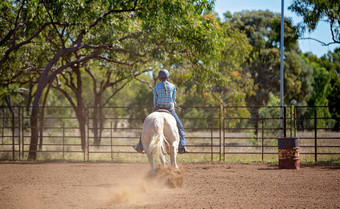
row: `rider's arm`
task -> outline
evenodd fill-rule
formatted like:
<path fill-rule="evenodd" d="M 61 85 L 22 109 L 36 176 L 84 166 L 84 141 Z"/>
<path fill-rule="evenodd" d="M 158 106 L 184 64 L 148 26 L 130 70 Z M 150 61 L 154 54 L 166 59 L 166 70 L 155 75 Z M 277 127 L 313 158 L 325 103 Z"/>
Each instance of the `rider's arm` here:
<path fill-rule="evenodd" d="M 173 90 L 172 94 L 173 93 L 172 97 L 173 101 L 171 102 L 175 103 L 176 101 L 176 87 L 174 86 Z"/>
<path fill-rule="evenodd" d="M 154 94 L 153 99 L 153 103 L 155 109 L 156 106 L 156 102 L 158 98 L 158 95 L 155 87 L 153 90 L 153 96 Z"/>

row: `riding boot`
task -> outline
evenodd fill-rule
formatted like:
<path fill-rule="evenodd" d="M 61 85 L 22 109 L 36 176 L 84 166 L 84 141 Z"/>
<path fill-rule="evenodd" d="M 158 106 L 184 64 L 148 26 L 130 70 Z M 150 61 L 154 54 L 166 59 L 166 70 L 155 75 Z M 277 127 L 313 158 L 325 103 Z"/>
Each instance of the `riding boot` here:
<path fill-rule="evenodd" d="M 178 151 L 179 154 L 187 153 L 191 152 L 185 147 L 187 146 L 183 146 L 180 142 L 179 144 Z"/>
<path fill-rule="evenodd" d="M 141 138 L 138 143 L 139 144 L 135 144 L 137 145 L 132 146 L 138 153 L 142 153 L 144 149 L 142 143 L 141 142 Z"/>

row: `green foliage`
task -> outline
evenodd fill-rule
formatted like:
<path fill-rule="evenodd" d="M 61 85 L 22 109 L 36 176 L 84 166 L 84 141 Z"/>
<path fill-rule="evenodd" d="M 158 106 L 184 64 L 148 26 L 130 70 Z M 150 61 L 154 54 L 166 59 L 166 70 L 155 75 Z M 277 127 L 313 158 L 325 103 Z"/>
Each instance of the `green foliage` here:
<path fill-rule="evenodd" d="M 303 17 L 303 24 L 300 25 L 301 35 L 305 31 L 307 26 L 308 31 L 310 32 L 315 30 L 319 21 L 324 21 L 325 17 L 328 20 L 326 20 L 330 25 L 330 30 L 334 43 L 340 43 L 340 31 L 339 27 L 340 17 L 340 2 L 337 0 L 327 0 L 329 1 L 323 0 L 324 1 L 316 0 L 294 0 L 288 8 L 299 15 Z M 328 44 L 323 43 L 327 46 Z"/>
<path fill-rule="evenodd" d="M 190 66 L 197 65 L 199 60 L 203 70 L 195 74 L 195 80 L 200 82 L 199 88 L 203 88 L 209 83 L 211 78 L 220 79 L 219 74 L 214 71 L 216 64 L 213 60 L 221 56 L 220 50 L 224 43 L 222 37 L 223 31 L 219 29 L 214 18 L 208 15 L 212 10 L 214 2 L 205 0 L 186 1 L 182 0 L 174 1 L 170 0 L 164 1 L 64 1 L 44 1 L 35 0 L 28 2 L 19 2 L 5 1 L 2 5 L 2 10 L 11 13 L 0 23 L 5 26 L 1 30 L 2 38 L 6 33 L 11 35 L 11 25 L 18 16 L 16 35 L 12 37 L 16 47 L 12 48 L 11 41 L 3 39 L 4 43 L 1 47 L 1 53 L 10 51 L 8 59 L 2 54 L 6 65 L 13 65 L 17 63 L 16 54 L 20 54 L 27 44 L 27 49 L 33 48 L 25 54 L 31 66 L 38 69 L 47 66 L 44 71 L 49 75 L 56 69 L 72 61 L 87 57 L 93 50 L 98 50 L 101 65 L 108 69 L 114 69 L 114 73 L 117 78 L 132 79 L 138 71 L 140 73 L 152 63 L 158 63 L 151 68 L 155 70 L 161 65 L 170 66 L 179 59 Z M 10 78 L 8 73 L 17 71 L 18 66 L 12 66 L 10 70 L 2 70 L 2 77 Z M 80 48 L 74 53 L 64 53 L 63 49 L 70 49 L 75 46 Z M 23 45 L 19 41 L 31 39 Z M 57 56 L 55 60 L 52 60 L 53 56 Z M 96 61 L 90 64 L 98 64 Z M 45 88 L 42 84 L 39 88 Z M 64 83 L 61 88 L 65 88 Z"/>
<path fill-rule="evenodd" d="M 322 57 L 321 56 L 320 62 L 322 66 L 326 68 L 329 73 L 330 77 L 330 92 L 327 96 L 329 108 L 329 110 L 336 122 L 334 126 L 335 131 L 340 129 L 340 107 L 339 109 L 340 103 L 340 52 L 340 48 L 336 48 L 333 52 L 328 52 L 328 54 Z"/>
<path fill-rule="evenodd" d="M 197 104 L 201 106 L 218 105 L 265 105 L 270 99 L 270 94 L 277 95 L 279 88 L 279 59 L 280 15 L 267 11 L 245 11 L 233 14 L 226 12 L 226 21 L 222 22 L 213 12 L 214 1 L 202 0 L 188 1 L 184 0 L 96 1 L 91 0 L 53 1 L 44 1 L 36 0 L 19 2 L 1 0 L 0 39 L 0 58 L 4 61 L 1 67 L 1 85 L 0 94 L 2 98 L 12 96 L 12 104 L 29 104 L 35 91 L 45 87 L 36 85 L 43 72 L 52 84 L 67 93 L 76 105 L 83 101 L 85 106 L 93 106 L 96 94 L 101 96 L 100 103 L 104 106 L 152 106 L 152 89 L 134 79 L 146 80 L 151 88 L 155 82 L 146 72 L 156 75 L 160 68 L 168 68 L 171 74 L 171 80 L 178 89 L 177 103 L 181 106 L 192 106 Z M 300 57 L 297 41 L 298 35 L 297 27 L 293 25 L 291 20 L 285 18 L 285 100 L 287 104 L 305 105 L 312 95 L 314 104 L 327 104 L 326 100 L 336 105 L 339 100 L 332 94 L 339 91 L 337 71 L 325 68 L 330 77 L 330 85 L 324 89 L 318 88 L 327 82 L 325 71 L 313 71 L 313 65 Z M 70 100 L 65 99 L 64 95 L 54 89 L 49 92 L 48 105 L 69 105 Z M 214 118 L 217 113 L 203 112 L 194 109 L 186 111 L 178 110 L 184 117 L 201 114 Z M 241 108 L 227 113 L 231 116 L 249 117 L 249 111 Z M 130 113 L 136 117 L 142 117 L 150 111 L 146 109 L 138 113 Z M 76 61 L 80 62 L 58 72 L 59 68 Z M 94 53 L 98 53 L 95 57 L 83 62 L 79 61 Z M 333 61 L 330 68 L 335 69 L 337 61 Z M 325 57 L 323 67 L 329 61 Z M 335 108 L 331 114 L 339 114 Z M 320 78 L 313 82 L 312 76 Z M 312 83 L 315 90 L 312 94 Z M 336 53 L 329 56 L 337 57 Z M 80 77 L 76 76 L 79 69 Z M 123 115 L 117 111 L 116 115 Z"/>
<path fill-rule="evenodd" d="M 187 95 L 191 98 L 196 97 L 195 102 L 201 97 L 199 104 L 212 105 L 228 104 L 233 105 L 245 105 L 245 96 L 252 93 L 253 83 L 248 73 L 244 72 L 240 66 L 246 59 L 251 49 L 251 47 L 247 41 L 245 35 L 237 29 L 234 28 L 227 22 L 220 23 L 213 13 L 212 15 L 206 15 L 205 18 L 213 22 L 216 28 L 220 30 L 220 35 L 219 40 L 223 41 L 222 45 L 219 45 L 221 51 L 214 55 L 214 57 L 209 57 L 205 56 L 204 59 L 193 58 L 194 66 L 182 60 L 173 60 L 176 62 L 172 64 L 173 74 L 172 79 L 179 88 L 184 88 L 183 94 Z M 211 64 L 214 68 L 207 69 Z M 216 47 L 214 51 L 218 51 Z M 209 66 L 205 64 L 209 62 Z"/>
<path fill-rule="evenodd" d="M 259 109 L 259 116 L 262 118 L 279 118 L 280 116 L 280 97 L 278 96 L 276 96 L 271 93 L 269 95 L 269 100 L 267 106 L 268 107 L 263 107 Z M 276 128 L 280 127 L 280 120 L 276 120 L 265 120 L 263 125 L 267 128 Z M 270 132 L 271 133 L 278 133 L 278 131 L 276 131 L 266 130 L 266 133 Z"/>
<path fill-rule="evenodd" d="M 307 101 L 309 106 L 313 107 L 314 106 L 328 106 L 328 101 L 327 97 L 331 94 L 331 78 L 329 74 L 326 69 L 319 64 L 317 60 L 319 60 L 313 55 L 305 54 L 303 57 L 309 65 L 313 67 L 313 83 L 312 81 L 313 90 L 310 97 Z M 330 118 L 331 116 L 328 108 L 319 108 L 316 113 L 318 117 L 323 118 Z M 327 128 L 329 127 L 333 127 L 334 125 L 333 121 L 327 120 L 330 123 L 327 123 L 323 120 L 318 120 L 318 126 Z M 314 117 L 315 112 L 314 108 L 310 108 L 305 112 L 305 117 L 309 118 Z M 312 126 L 312 124 L 309 125 Z"/>
<path fill-rule="evenodd" d="M 268 11 L 244 11 L 236 13 L 231 17 L 227 19 L 233 26 L 245 32 L 246 35 L 249 42 L 253 48 L 247 60 L 242 66 L 245 72 L 249 73 L 257 88 L 253 88 L 254 94 L 247 95 L 247 105 L 266 105 L 269 100 L 269 93 L 278 94 L 279 90 L 280 82 L 279 72 L 280 72 L 279 46 L 280 34 L 280 14 L 275 14 L 267 10 Z M 294 99 L 298 100 L 302 100 L 309 95 L 310 83 L 308 83 L 307 78 L 299 75 L 308 74 L 308 69 L 304 68 L 303 60 L 300 59 L 298 54 L 297 33 L 297 29 L 292 23 L 290 19 L 285 18 L 285 34 L 284 38 L 286 50 L 285 71 L 285 77 L 288 81 L 288 83 L 285 87 L 289 93 L 294 93 L 294 95 L 290 95 L 286 99 L 290 100 Z M 296 83 L 300 83 L 300 86 L 296 87 Z M 256 115 L 258 113 L 254 112 L 252 114 Z"/>
<path fill-rule="evenodd" d="M 313 92 L 311 97 L 308 102 L 308 105 L 313 106 L 328 106 L 328 109 L 323 109 L 316 114 L 322 117 L 333 117 L 335 121 L 334 127 L 332 124 L 327 124 L 328 127 L 332 127 L 336 130 L 339 130 L 340 118 L 339 110 L 340 100 L 339 96 L 340 92 L 340 78 L 337 72 L 340 72 L 339 55 L 339 47 L 333 51 L 335 52 L 330 52 L 326 55 L 320 58 L 310 54 L 305 54 L 304 57 L 310 64 L 313 68 L 314 72 L 313 77 Z M 313 115 L 313 113 L 309 113 L 309 115 Z M 320 125 L 325 125 L 324 123 Z"/>
<path fill-rule="evenodd" d="M 140 120 L 133 119 L 129 120 L 129 126 L 134 127 L 141 128 L 145 117 L 152 112 L 153 104 L 153 90 L 143 83 L 136 80 L 131 82 L 129 86 L 122 91 L 116 96 L 119 98 L 126 98 L 122 102 L 122 106 L 128 106 L 127 117 L 136 118 L 140 118 Z M 150 82 L 152 81 L 149 74 L 144 74 L 140 76 L 143 81 Z M 130 107 L 142 107 L 140 108 L 129 108 Z"/>
<path fill-rule="evenodd" d="M 286 104 L 295 105 L 306 105 L 309 98 L 310 98 L 313 88 L 313 67 L 307 62 L 297 53 L 294 51 L 289 51 L 285 53 L 284 71 L 285 73 L 284 79 L 285 77 L 284 84 L 284 100 Z"/>
<path fill-rule="evenodd" d="M 311 63 L 314 72 L 313 75 L 314 80 L 313 85 L 313 91 L 308 103 L 311 106 L 328 106 L 328 101 L 327 97 L 330 93 L 330 76 L 328 72 L 327 72 L 325 68 L 319 67 L 319 65 L 315 63 Z"/>

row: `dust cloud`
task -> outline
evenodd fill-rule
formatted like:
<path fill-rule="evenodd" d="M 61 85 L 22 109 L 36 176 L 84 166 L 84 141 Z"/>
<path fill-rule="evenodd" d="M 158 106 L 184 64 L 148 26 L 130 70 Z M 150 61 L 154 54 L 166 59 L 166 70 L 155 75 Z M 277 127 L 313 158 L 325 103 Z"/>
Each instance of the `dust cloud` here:
<path fill-rule="evenodd" d="M 159 166 L 156 170 L 156 174 L 152 176 L 150 172 L 145 174 L 137 174 L 121 181 L 121 184 L 112 189 L 112 195 L 110 201 L 110 205 L 125 204 L 145 204 L 149 203 L 154 202 L 156 197 L 159 193 L 160 190 L 169 189 L 179 188 L 183 185 L 185 178 L 185 171 L 182 166 L 179 166 L 179 172 L 170 166 Z"/>

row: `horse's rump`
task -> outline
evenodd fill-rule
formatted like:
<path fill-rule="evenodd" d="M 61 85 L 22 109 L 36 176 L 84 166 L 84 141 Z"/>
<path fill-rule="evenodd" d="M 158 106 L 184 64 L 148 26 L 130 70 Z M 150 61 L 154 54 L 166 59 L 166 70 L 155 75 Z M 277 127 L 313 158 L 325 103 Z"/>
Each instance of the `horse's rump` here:
<path fill-rule="evenodd" d="M 155 156 L 162 162 L 160 163 L 164 165 L 167 161 L 165 156 L 168 151 L 170 153 L 171 161 L 172 166 L 177 167 L 175 160 L 178 145 L 179 141 L 179 136 L 178 132 L 177 123 L 175 119 L 171 114 L 164 112 L 154 112 L 149 115 L 145 119 L 141 137 L 144 148 L 147 154 L 153 171 L 154 171 L 153 164 L 153 156 Z"/>
<path fill-rule="evenodd" d="M 156 117 L 154 118 L 153 119 L 154 130 L 154 134 L 152 137 L 148 148 L 151 152 L 152 153 L 157 156 L 163 155 L 167 153 L 167 148 L 165 147 L 170 145 L 169 144 L 166 138 L 165 138 L 163 129 L 164 125 L 164 118 L 162 117 Z"/>

